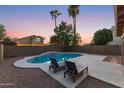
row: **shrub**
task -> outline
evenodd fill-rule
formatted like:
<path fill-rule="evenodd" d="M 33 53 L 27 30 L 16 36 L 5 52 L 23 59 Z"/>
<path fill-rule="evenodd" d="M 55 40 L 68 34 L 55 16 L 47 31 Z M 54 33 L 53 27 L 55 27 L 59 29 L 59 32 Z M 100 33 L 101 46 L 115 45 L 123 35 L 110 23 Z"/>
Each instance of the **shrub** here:
<path fill-rule="evenodd" d="M 105 45 L 109 42 L 113 40 L 113 38 L 112 31 L 109 29 L 101 29 L 103 30 L 99 30 L 95 32 L 93 39 L 94 44 L 99 45 Z"/>
<path fill-rule="evenodd" d="M 17 44 L 8 37 L 7 37 L 5 38 L 4 39 L 2 42 L 3 45 L 15 45 Z"/>

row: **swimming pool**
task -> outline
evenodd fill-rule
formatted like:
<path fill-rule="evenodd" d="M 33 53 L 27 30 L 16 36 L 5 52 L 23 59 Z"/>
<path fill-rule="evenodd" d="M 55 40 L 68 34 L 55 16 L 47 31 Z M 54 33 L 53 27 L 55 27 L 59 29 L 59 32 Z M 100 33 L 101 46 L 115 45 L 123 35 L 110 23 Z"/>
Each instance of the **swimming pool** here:
<path fill-rule="evenodd" d="M 81 54 L 77 53 L 79 54 L 75 53 L 50 53 L 40 56 L 32 58 L 28 60 L 27 61 L 27 62 L 32 63 L 45 63 L 49 61 L 50 61 L 50 59 L 51 57 L 56 59 L 58 61 L 56 62 L 61 62 L 63 60 L 67 60 L 71 58 L 75 58 L 83 55 Z"/>

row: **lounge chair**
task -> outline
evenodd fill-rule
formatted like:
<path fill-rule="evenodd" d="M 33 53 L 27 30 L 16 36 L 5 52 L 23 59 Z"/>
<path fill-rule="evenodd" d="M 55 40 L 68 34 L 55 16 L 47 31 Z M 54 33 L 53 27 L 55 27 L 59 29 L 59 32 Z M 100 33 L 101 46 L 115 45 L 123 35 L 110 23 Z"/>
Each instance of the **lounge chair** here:
<path fill-rule="evenodd" d="M 81 75 L 83 75 L 83 71 L 86 70 L 88 71 L 88 67 L 86 66 L 82 67 L 84 66 L 77 68 L 74 62 L 66 61 L 65 60 L 66 67 L 66 71 L 64 73 L 64 79 L 66 76 L 66 74 L 72 77 L 73 81 L 74 82 L 75 82 L 75 78 Z"/>
<path fill-rule="evenodd" d="M 55 73 L 58 71 L 65 69 L 65 65 L 64 62 L 60 62 L 59 64 L 55 58 L 50 58 L 51 64 L 50 62 L 49 71 L 52 70 L 53 70 L 54 74 Z"/>

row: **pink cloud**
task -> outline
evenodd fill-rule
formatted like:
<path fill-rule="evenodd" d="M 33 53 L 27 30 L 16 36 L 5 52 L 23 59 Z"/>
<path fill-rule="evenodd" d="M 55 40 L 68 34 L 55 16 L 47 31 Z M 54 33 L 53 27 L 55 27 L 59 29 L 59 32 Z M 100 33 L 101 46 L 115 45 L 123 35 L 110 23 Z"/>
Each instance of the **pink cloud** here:
<path fill-rule="evenodd" d="M 30 35 L 29 33 L 21 31 L 15 32 L 17 31 L 8 31 L 6 32 L 7 36 L 9 36 L 13 38 L 17 37 L 18 38 L 24 37 Z"/>

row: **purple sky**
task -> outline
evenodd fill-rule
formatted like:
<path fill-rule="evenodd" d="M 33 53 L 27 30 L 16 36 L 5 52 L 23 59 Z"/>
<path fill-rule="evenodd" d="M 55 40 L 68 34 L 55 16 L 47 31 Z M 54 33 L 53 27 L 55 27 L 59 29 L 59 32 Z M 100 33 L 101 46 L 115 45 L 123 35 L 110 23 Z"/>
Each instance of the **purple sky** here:
<path fill-rule="evenodd" d="M 19 38 L 31 35 L 39 35 L 44 37 L 45 38 L 45 42 L 48 42 L 49 40 L 49 36 L 50 36 L 54 33 L 53 30 L 54 26 L 54 22 L 51 18 L 50 14 L 48 13 L 52 10 L 57 10 L 61 12 L 62 14 L 62 15 L 58 17 L 57 21 L 58 25 L 61 21 L 67 21 L 68 23 L 72 23 L 72 19 L 71 17 L 69 18 L 67 10 L 68 6 L 61 5 L 59 6 L 50 6 L 44 5 L 38 6 L 35 5 L 31 6 L 0 6 L 0 24 L 4 24 L 6 27 L 6 29 L 7 35 L 13 38 L 15 37 Z M 82 42 L 84 43 L 88 43 L 92 39 L 93 33 L 97 30 L 104 28 L 111 28 L 111 26 L 115 25 L 114 18 L 114 13 L 113 6 L 101 5 L 102 6 L 94 5 L 83 5 L 85 6 L 80 6 L 80 14 L 81 15 L 77 16 L 77 31 L 82 37 Z"/>

